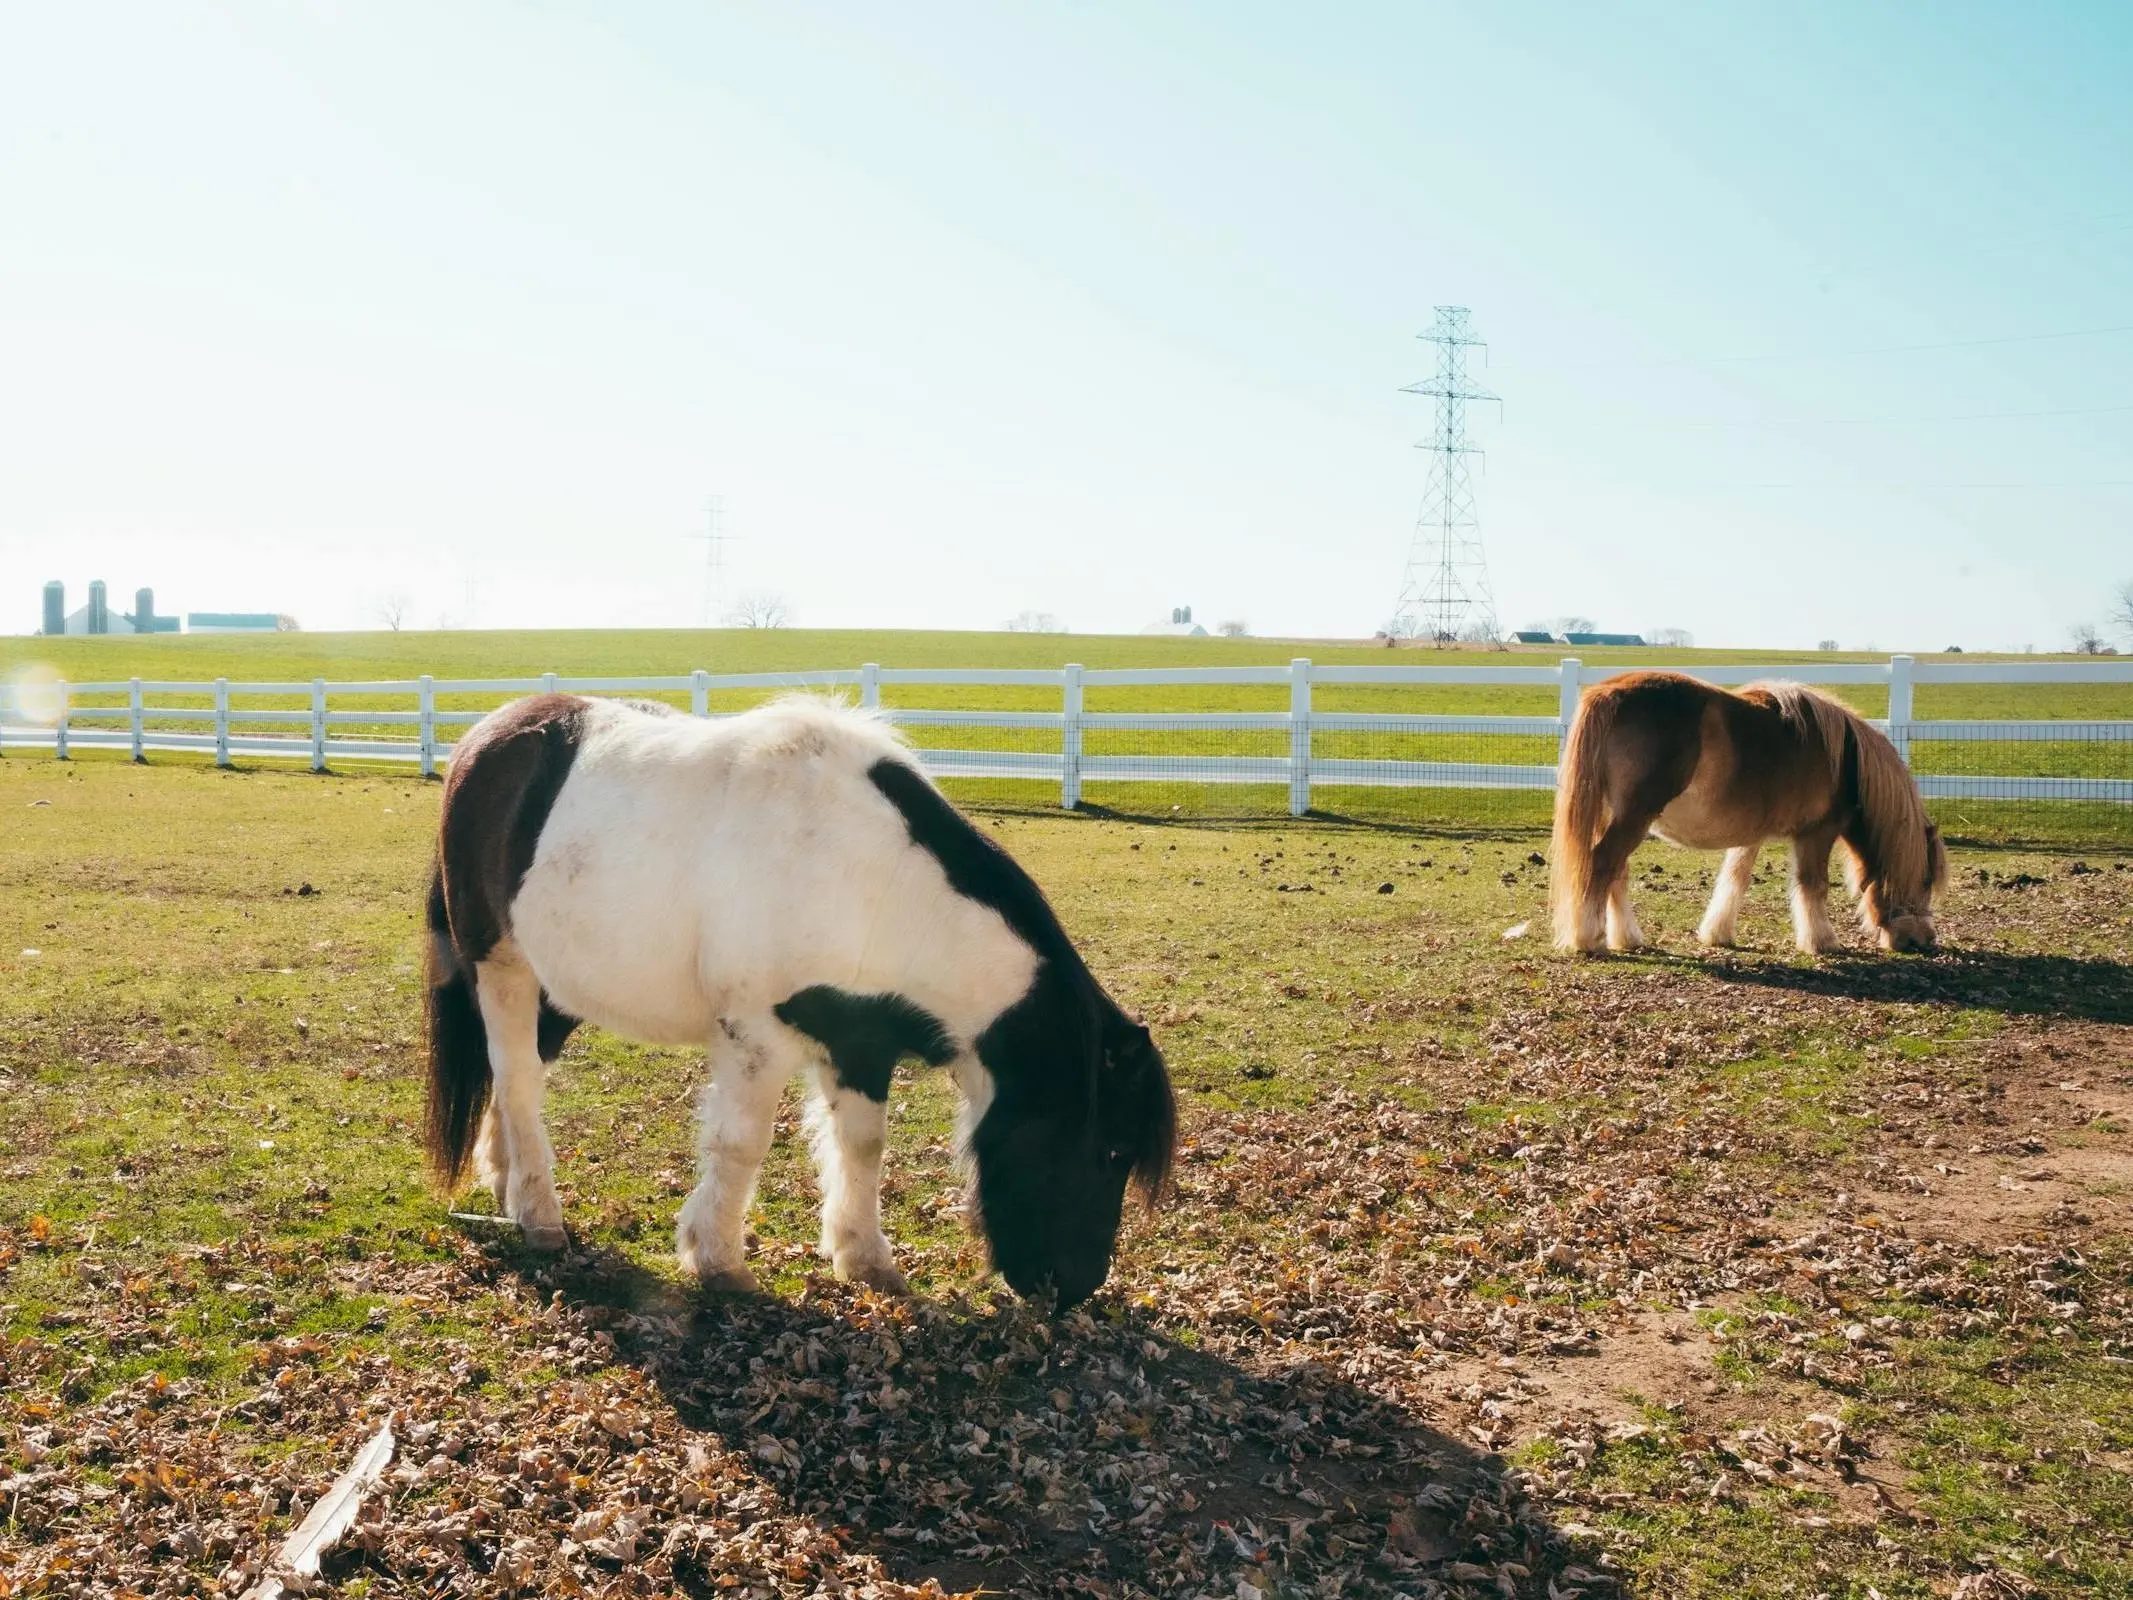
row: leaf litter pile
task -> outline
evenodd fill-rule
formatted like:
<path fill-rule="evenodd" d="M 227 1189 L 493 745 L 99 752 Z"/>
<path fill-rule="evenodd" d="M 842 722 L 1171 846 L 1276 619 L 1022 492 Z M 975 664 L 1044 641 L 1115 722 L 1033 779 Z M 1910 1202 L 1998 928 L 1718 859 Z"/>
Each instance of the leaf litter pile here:
<path fill-rule="evenodd" d="M 389 1422 L 398 1452 L 310 1578 L 279 1577 L 284 1591 L 376 1595 L 783 1595 L 1546 1596 L 1683 1593 L 1785 1573 L 1769 1592 L 1960 1596 L 2103 1593 L 2133 1568 L 2127 1126 L 2133 1122 L 2133 874 L 2026 873 L 2080 900 L 1966 880 L 1951 911 L 1952 953 L 1932 960 L 1715 958 L 1564 962 L 1476 927 L 1450 990 L 1428 970 L 1441 936 L 1412 931 L 1383 987 L 1275 971 L 1250 1018 L 1179 999 L 1158 955 L 1134 969 L 1187 1093 L 1177 1195 L 1159 1216 L 1130 1221 L 1110 1285 L 1092 1305 L 1056 1320 L 986 1285 L 968 1240 L 907 1249 L 921 1295 L 897 1300 L 829 1281 L 799 1245 L 765 1246 L 793 1267 L 779 1296 L 705 1298 L 597 1235 L 557 1260 L 528 1256 L 495 1230 L 443 1224 L 304 1245 L 260 1227 L 160 1255 L 39 1214 L 0 1226 L 0 1301 L 30 1269 L 64 1286 L 0 1345 L 0 1596 L 248 1594 L 291 1529 Z M 1957 1418 L 2053 1382 L 2101 1384 L 2039 1444 L 2003 1439 L 1977 1457 L 1999 1499 L 1961 1523 L 1981 1491 L 1946 1477 Z M 1306 1097 L 1224 1090 L 1191 1063 L 1226 1059 L 1224 1026 L 1298 1013 L 1321 1069 Z M 2082 958 L 1965 952 L 1963 909 L 2055 949 L 2078 915 L 2092 942 Z M 184 1375 L 189 1308 L 212 1301 L 237 1321 L 241 1362 Z M 290 1311 L 321 1299 L 355 1313 L 329 1327 Z M 1262 1089 L 1256 1053 L 1235 1074 Z"/>

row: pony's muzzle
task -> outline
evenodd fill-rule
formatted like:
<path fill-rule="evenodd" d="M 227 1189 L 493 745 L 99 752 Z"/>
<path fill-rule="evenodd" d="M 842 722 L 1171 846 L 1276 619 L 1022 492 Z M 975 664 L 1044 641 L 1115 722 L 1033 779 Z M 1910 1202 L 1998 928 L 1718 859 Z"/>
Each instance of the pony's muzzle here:
<path fill-rule="evenodd" d="M 1906 916 L 1892 919 L 1884 930 L 1883 937 L 1884 947 L 1892 952 L 1905 953 L 1934 954 L 1937 950 L 1937 934 L 1932 922 L 1926 918 Z"/>

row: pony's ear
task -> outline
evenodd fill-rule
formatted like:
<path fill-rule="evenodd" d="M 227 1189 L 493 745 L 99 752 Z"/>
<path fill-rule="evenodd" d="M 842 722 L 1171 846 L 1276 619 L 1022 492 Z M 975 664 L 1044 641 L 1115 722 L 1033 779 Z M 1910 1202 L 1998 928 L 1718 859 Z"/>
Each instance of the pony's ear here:
<path fill-rule="evenodd" d="M 1152 1206 L 1165 1189 L 1173 1159 L 1176 1133 L 1175 1099 L 1162 1056 L 1146 1027 L 1119 1012 L 1107 1019 L 1105 1030 L 1105 1122 L 1133 1155 L 1132 1176 L 1145 1201 Z"/>

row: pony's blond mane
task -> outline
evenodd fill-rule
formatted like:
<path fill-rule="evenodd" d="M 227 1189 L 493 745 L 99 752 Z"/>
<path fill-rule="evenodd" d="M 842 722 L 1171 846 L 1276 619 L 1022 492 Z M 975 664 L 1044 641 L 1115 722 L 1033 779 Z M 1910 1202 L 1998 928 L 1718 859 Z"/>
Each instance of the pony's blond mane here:
<path fill-rule="evenodd" d="M 1854 753 L 1856 798 L 1860 819 L 1859 837 L 1844 852 L 1847 883 L 1860 901 L 1862 922 L 1878 928 L 1889 916 L 1927 911 L 1945 873 L 1945 856 L 1931 827 L 1913 775 L 1889 738 L 1836 699 L 1809 686 L 1790 682 L 1770 682 L 1749 686 L 1769 696 L 1782 717 L 1819 741 L 1828 762 L 1833 790 L 1841 785 L 1847 744 Z"/>

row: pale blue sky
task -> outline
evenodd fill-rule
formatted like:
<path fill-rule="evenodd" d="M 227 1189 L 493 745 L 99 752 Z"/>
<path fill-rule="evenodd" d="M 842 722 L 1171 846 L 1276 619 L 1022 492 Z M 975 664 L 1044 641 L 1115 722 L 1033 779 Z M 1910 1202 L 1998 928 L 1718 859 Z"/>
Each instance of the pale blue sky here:
<path fill-rule="evenodd" d="M 1688 627 L 1706 644 L 2055 647 L 2133 568 L 2133 14 L 2127 5 L 904 5 L 40 5 L 0 0 L 0 629 L 31 629 L 42 579 L 155 585 L 167 607 L 288 609 L 311 627 L 366 626 L 382 591 L 411 590 L 418 623 L 464 617 L 469 576 L 487 626 L 694 622 L 706 496 L 727 499 L 734 585 L 783 590 L 806 625 L 986 627 L 1035 606 L 1084 631 L 1128 631 L 1179 603 L 1274 634 L 1365 634 L 1389 614 L 1423 484 L 1428 404 L 1397 391 L 1426 372 L 1432 304 L 1465 303 L 1490 347 L 1480 510 L 1505 623 L 1579 611 L 1615 628 Z"/>

